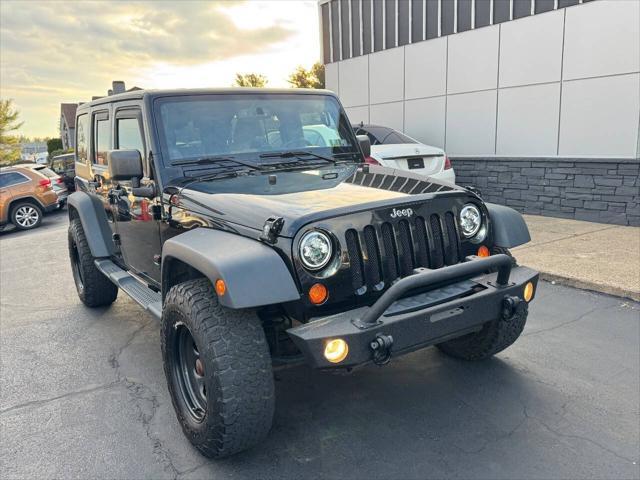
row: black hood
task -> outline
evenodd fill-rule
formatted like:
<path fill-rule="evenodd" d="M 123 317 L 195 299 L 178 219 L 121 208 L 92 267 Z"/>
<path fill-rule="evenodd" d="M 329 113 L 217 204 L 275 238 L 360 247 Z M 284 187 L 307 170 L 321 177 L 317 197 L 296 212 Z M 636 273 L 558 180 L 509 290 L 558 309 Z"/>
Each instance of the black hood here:
<path fill-rule="evenodd" d="M 434 196 L 457 194 L 468 191 L 453 184 L 399 170 L 376 166 L 362 168 L 347 164 L 313 170 L 279 172 L 271 174 L 249 175 L 189 183 L 171 202 L 175 205 L 182 204 L 191 210 L 213 218 L 217 222 L 240 225 L 261 231 L 266 220 L 271 217 L 280 217 L 285 220 L 280 236 L 291 237 L 304 225 L 322 219 L 384 207 L 409 205 L 415 202 L 423 202 Z"/>

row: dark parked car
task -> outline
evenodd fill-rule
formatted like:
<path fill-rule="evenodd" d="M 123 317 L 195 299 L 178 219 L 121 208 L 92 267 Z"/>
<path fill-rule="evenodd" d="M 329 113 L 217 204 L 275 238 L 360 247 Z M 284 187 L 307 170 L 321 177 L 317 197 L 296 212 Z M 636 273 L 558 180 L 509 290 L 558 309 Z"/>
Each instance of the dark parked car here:
<path fill-rule="evenodd" d="M 409 172 L 364 163 L 371 147 L 367 136 L 357 138 L 335 94 L 324 90 L 225 89 L 219 90 L 134 91 L 102 98 L 78 106 L 75 168 L 78 191 L 69 197 L 69 249 L 73 276 L 81 302 L 92 308 L 112 304 L 121 289 L 160 321 L 162 356 L 171 399 L 184 434 L 205 456 L 228 457 L 261 441 L 271 429 L 275 401 L 272 366 L 305 363 L 313 368 L 349 370 L 370 363 L 384 365 L 397 356 L 434 344 L 447 355 L 470 360 L 484 360 L 510 346 L 523 330 L 539 277 L 536 271 L 516 265 L 507 249 L 530 241 L 522 215 L 509 208 L 484 202 L 476 192 Z"/>
<path fill-rule="evenodd" d="M 59 155 L 51 159 L 50 164 L 50 168 L 63 179 L 64 184 L 69 192 L 75 191 L 75 153 L 69 153 L 67 154 Z"/>

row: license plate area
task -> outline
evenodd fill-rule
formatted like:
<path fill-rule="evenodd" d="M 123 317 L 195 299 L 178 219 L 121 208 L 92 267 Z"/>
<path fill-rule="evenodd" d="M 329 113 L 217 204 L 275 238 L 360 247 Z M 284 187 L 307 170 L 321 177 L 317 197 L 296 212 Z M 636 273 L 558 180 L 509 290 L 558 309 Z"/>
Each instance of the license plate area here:
<path fill-rule="evenodd" d="M 409 158 L 408 160 L 407 158 L 408 168 L 411 169 L 423 169 L 425 165 L 424 163 L 424 159 L 422 158 Z"/>

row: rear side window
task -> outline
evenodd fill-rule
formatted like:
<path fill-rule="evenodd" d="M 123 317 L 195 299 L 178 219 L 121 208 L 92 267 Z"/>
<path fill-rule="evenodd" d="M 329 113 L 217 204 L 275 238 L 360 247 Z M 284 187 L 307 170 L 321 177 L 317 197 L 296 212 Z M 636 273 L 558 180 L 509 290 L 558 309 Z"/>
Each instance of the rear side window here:
<path fill-rule="evenodd" d="M 408 144 L 413 144 L 418 142 L 397 131 L 387 127 L 373 126 L 368 126 L 365 128 L 359 127 L 356 133 L 360 135 L 366 134 L 370 139 L 372 145 Z"/>
<path fill-rule="evenodd" d="M 28 182 L 30 179 L 23 175 L 19 173 L 15 172 L 10 172 L 8 173 L 4 173 L 0 174 L 0 187 L 9 187 L 21 183 Z"/>
<path fill-rule="evenodd" d="M 110 148 L 111 139 L 110 138 L 110 126 L 108 118 L 97 118 L 95 130 L 94 153 L 94 163 L 100 165 L 107 165 L 107 157 L 106 159 L 107 152 Z"/>
<path fill-rule="evenodd" d="M 117 124 L 117 149 L 137 149 L 143 157 L 144 154 L 144 149 L 141 129 L 140 128 L 140 124 L 137 118 L 120 118 L 116 120 Z"/>
<path fill-rule="evenodd" d="M 87 163 L 88 155 L 88 150 L 87 152 L 88 145 L 89 123 L 89 118 L 87 114 L 83 114 L 78 117 L 76 123 L 76 144 L 77 160 L 78 162 Z"/>

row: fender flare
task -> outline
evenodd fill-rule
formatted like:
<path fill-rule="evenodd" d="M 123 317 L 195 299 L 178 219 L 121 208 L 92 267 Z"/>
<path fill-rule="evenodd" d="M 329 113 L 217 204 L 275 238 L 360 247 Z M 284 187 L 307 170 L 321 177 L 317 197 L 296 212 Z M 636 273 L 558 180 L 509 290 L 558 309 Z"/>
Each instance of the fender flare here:
<path fill-rule="evenodd" d="M 171 260 L 176 259 L 194 268 L 203 274 L 214 284 L 218 279 L 222 279 L 226 286 L 226 293 L 218 298 L 223 306 L 234 309 L 249 308 L 300 300 L 300 295 L 290 272 L 282 259 L 274 249 L 258 241 L 228 232 L 206 228 L 195 228 L 165 241 L 162 251 L 162 279 L 168 278 Z"/>
<path fill-rule="evenodd" d="M 73 193 L 68 197 L 67 202 L 69 211 L 70 221 L 75 214 L 80 220 L 92 254 L 93 258 L 110 257 L 115 253 L 115 246 L 113 242 L 111 229 L 109 225 L 103 203 L 100 199 L 85 192 L 78 191 Z"/>
<path fill-rule="evenodd" d="M 494 244 L 499 247 L 512 248 L 529 242 L 531 239 L 529 231 L 525 221 L 522 215 L 512 208 L 501 205 L 489 203 L 484 203 L 488 211 L 493 231 Z"/>

